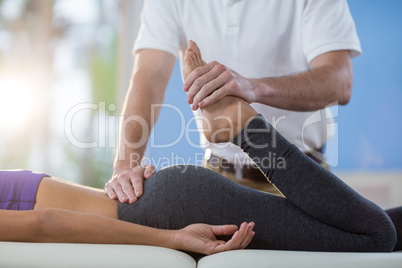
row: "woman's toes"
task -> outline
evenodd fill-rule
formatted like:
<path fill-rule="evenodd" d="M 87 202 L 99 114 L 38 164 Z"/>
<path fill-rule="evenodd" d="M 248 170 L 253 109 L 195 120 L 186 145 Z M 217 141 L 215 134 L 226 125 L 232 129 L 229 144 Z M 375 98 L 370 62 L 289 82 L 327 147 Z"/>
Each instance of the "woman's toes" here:
<path fill-rule="evenodd" d="M 185 78 L 196 68 L 202 66 L 206 64 L 202 59 L 200 51 L 196 43 L 190 40 L 188 43 L 188 46 L 185 52 L 184 57 L 184 63 L 183 70 L 184 78 Z"/>

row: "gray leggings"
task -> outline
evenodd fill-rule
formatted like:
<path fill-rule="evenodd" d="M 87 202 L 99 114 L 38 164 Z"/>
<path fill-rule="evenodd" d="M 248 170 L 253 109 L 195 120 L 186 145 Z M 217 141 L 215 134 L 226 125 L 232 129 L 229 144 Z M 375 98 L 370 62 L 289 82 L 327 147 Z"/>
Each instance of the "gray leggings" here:
<path fill-rule="evenodd" d="M 247 248 L 258 249 L 360 252 L 391 252 L 396 242 L 396 233 L 394 225 L 388 216 L 382 209 L 358 194 L 334 175 L 313 161 L 285 139 L 269 125 L 263 117 L 259 115 L 252 120 L 235 138 L 232 142 L 242 148 L 285 197 L 281 197 L 265 193 L 237 184 L 214 172 L 199 166 L 185 165 L 171 166 L 158 172 L 145 182 L 143 196 L 134 204 L 118 204 L 118 219 L 143 225 L 165 229 L 178 229 L 194 223 L 223 224 L 240 224 L 245 221 L 255 221 L 255 236 Z M 283 164 L 276 166 L 264 165 L 263 158 L 274 157 Z"/>

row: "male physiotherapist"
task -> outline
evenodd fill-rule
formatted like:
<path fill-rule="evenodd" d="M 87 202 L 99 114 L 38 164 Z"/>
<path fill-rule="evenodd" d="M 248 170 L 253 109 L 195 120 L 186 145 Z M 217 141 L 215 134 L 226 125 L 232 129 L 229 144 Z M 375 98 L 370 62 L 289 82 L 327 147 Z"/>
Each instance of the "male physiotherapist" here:
<path fill-rule="evenodd" d="M 134 47 L 135 61 L 132 77 L 123 108 L 124 119 L 135 118 L 142 120 L 132 120 L 122 128 L 118 150 L 115 157 L 113 178 L 106 184 L 105 189 L 110 198 L 118 198 L 120 202 L 136 202 L 143 192 L 143 180 L 150 177 L 155 170 L 154 166 L 140 167 L 140 161 L 132 162 L 133 154 L 137 160 L 143 156 L 152 125 L 156 118 L 151 118 L 151 105 L 163 103 L 165 92 L 177 55 L 183 63 L 183 55 L 189 40 L 194 40 L 200 47 L 203 59 L 208 64 L 193 71 L 184 82 L 183 90 L 187 92 L 187 101 L 196 114 L 199 107 L 204 107 L 227 95 L 235 95 L 246 100 L 274 126 L 287 139 L 320 164 L 326 164 L 322 154 L 323 148 L 332 135 L 331 116 L 328 106 L 336 104 L 345 105 L 350 101 L 353 77 L 351 59 L 361 53 L 360 43 L 346 0 L 154 0 L 147 0 L 144 7 L 141 28 Z M 206 150 L 204 165 L 239 183 L 258 189 L 275 193 L 275 189 L 271 186 L 239 148 L 229 145 L 208 144 L 205 140 L 200 140 Z M 140 146 L 126 146 L 133 143 Z"/>

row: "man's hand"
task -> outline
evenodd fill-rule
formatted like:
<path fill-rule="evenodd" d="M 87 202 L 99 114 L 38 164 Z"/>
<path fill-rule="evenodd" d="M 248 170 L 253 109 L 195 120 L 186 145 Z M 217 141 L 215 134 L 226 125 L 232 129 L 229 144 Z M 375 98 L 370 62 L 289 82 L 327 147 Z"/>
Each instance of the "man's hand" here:
<path fill-rule="evenodd" d="M 202 61 L 199 49 L 195 44 L 190 43 L 186 52 L 185 61 L 190 70 L 194 68 L 185 78 L 183 89 L 188 93 L 187 101 L 193 110 L 205 107 L 221 99 L 227 95 L 232 95 L 243 99 L 249 103 L 256 102 L 281 109 L 296 111 L 315 111 L 336 103 L 341 105 L 345 105 L 349 102 L 351 95 L 353 80 L 353 73 L 351 59 L 351 54 L 349 50 L 331 51 L 317 56 L 310 62 L 311 70 L 286 76 L 276 77 L 255 78 L 249 79 L 244 77 L 223 65 L 217 62 L 213 62 L 206 64 Z"/>
<path fill-rule="evenodd" d="M 187 93 L 187 101 L 191 106 L 192 110 L 197 110 L 198 107 L 203 108 L 221 99 L 227 95 L 232 95 L 237 96 L 247 101 L 248 103 L 255 102 L 256 96 L 252 80 L 246 78 L 237 73 L 224 65 L 215 61 L 208 64 L 196 68 L 186 77 L 183 88 Z"/>
<path fill-rule="evenodd" d="M 245 248 L 251 241 L 255 233 L 252 230 L 255 224 L 253 222 L 249 223 L 243 222 L 239 228 L 235 225 L 222 225 L 218 226 L 203 224 L 193 224 L 176 231 L 175 235 L 175 239 L 178 244 L 177 249 L 195 252 L 209 255 L 210 254 L 216 253 L 224 251 Z M 215 236 L 221 236 L 223 235 L 233 235 L 229 241 L 217 240 Z"/>
<path fill-rule="evenodd" d="M 122 203 L 128 202 L 131 204 L 136 202 L 140 198 L 143 193 L 143 184 L 144 180 L 149 178 L 157 171 L 153 165 L 147 165 L 145 166 L 137 166 L 131 169 L 126 169 L 120 172 L 114 173 L 110 181 L 106 184 L 104 189 L 108 196 L 112 199 L 118 199 Z"/>

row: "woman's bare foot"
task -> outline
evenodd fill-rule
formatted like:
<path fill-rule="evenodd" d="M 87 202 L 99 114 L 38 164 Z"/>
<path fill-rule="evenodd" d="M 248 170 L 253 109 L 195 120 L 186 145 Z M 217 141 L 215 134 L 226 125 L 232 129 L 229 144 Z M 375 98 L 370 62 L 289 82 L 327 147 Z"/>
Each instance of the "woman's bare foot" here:
<path fill-rule="evenodd" d="M 240 98 L 233 96 L 227 96 L 206 107 L 201 109 L 204 134 L 208 141 L 215 143 L 223 142 L 227 142 L 233 139 L 242 129 L 247 123 L 251 119 L 257 115 L 257 113 L 247 102 Z M 183 70 L 185 79 L 195 68 L 205 65 L 205 62 L 202 60 L 201 53 L 196 43 L 190 40 L 188 47 L 185 53 Z"/>
<path fill-rule="evenodd" d="M 225 96 L 224 98 L 204 108 L 201 108 L 203 127 L 203 132 L 208 141 L 215 143 L 224 142 L 229 142 L 242 130 L 249 120 L 255 117 L 257 113 L 247 102 L 240 98 L 233 96 Z"/>
<path fill-rule="evenodd" d="M 200 50 L 196 43 L 194 41 L 190 40 L 189 40 L 187 49 L 186 49 L 184 57 L 184 62 L 183 71 L 184 79 L 186 79 L 189 74 L 195 69 L 206 64 L 202 59 Z"/>

